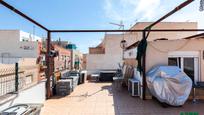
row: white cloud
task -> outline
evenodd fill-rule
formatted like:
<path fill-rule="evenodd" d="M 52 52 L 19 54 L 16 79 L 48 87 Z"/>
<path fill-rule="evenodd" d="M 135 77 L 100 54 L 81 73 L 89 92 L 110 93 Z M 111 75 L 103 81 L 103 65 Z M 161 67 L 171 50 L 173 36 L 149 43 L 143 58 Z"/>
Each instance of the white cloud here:
<path fill-rule="evenodd" d="M 158 13 L 157 11 L 160 6 L 160 0 L 105 0 L 104 8 L 106 16 L 109 18 L 114 21 L 120 21 L 122 20 L 127 23 L 131 23 L 135 21 L 136 20 L 144 20 L 149 21 L 153 19 L 156 15 L 155 11 L 156 12 Z"/>
<path fill-rule="evenodd" d="M 105 12 L 107 17 L 110 18 L 114 20 L 121 20 L 122 17 L 121 16 L 118 12 L 118 11 L 114 9 L 113 3 L 112 0 L 105 0 L 105 5 L 104 6 Z"/>
<path fill-rule="evenodd" d="M 160 0 L 139 0 L 139 3 L 137 7 L 135 12 L 148 12 L 152 10 L 152 9 L 155 10 L 160 4 Z"/>
<path fill-rule="evenodd" d="M 106 17 L 110 19 L 112 21 L 118 22 L 120 21 L 124 21 L 124 23 L 126 26 L 126 27 L 135 23 L 135 20 L 140 21 L 154 21 L 164 15 L 184 1 L 182 0 L 173 1 L 171 0 L 163 0 L 165 1 L 159 0 L 103 0 L 105 1 L 103 6 L 104 8 Z M 203 16 L 204 18 L 203 12 L 199 12 L 198 8 L 199 10 L 200 1 L 197 1 L 193 2 L 189 5 L 163 21 L 194 21 L 198 22 L 198 27 L 200 28 L 204 28 Z"/>

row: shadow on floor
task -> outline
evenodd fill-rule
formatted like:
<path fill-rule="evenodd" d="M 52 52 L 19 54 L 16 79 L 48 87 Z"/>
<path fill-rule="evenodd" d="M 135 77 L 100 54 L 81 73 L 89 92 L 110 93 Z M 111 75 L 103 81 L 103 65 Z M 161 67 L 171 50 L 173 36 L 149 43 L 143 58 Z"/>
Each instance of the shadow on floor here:
<path fill-rule="evenodd" d="M 138 97 L 132 97 L 127 90 L 127 88 L 121 87 L 121 89 L 119 90 L 115 88 L 113 84 L 111 85 L 104 86 L 103 85 L 102 90 L 108 90 L 109 94 L 113 96 L 114 103 L 113 107 L 114 106 L 115 115 L 151 115 L 149 114 L 154 115 L 178 115 L 182 113 L 183 111 L 184 113 L 188 112 L 200 113 L 200 114 L 204 113 L 204 109 L 201 108 L 204 107 L 204 101 L 202 100 L 198 100 L 197 103 L 193 103 L 192 100 L 189 100 L 182 106 L 177 107 L 173 106 L 164 106 L 159 103 L 158 100 L 153 99 L 151 100 L 143 100 Z"/>

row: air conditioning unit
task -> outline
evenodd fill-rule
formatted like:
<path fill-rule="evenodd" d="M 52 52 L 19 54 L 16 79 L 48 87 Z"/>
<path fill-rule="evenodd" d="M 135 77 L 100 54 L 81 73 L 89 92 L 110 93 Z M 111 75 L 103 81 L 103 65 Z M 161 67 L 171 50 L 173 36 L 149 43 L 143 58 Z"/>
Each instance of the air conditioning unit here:
<path fill-rule="evenodd" d="M 129 79 L 128 82 L 128 89 L 129 93 L 133 96 L 140 96 L 141 95 L 141 91 L 140 82 L 136 79 Z"/>

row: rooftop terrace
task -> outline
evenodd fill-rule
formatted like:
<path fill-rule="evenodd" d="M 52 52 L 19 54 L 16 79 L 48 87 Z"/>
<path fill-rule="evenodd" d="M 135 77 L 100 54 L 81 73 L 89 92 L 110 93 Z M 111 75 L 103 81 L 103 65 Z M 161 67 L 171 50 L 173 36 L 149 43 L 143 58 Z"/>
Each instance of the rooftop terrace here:
<path fill-rule="evenodd" d="M 136 97 L 132 97 L 128 94 L 127 90 L 116 90 L 112 84 L 113 83 L 87 83 L 77 87 L 74 92 L 70 95 L 65 97 L 55 97 L 46 101 L 43 108 L 42 107 L 41 115 L 180 115 L 181 112 L 197 112 L 200 114 L 204 113 L 204 102 L 200 100 L 198 103 L 194 104 L 193 105 L 192 101 L 188 101 L 181 107 L 173 107 L 163 108 L 159 103 L 154 100 L 148 100 L 144 101 Z"/>

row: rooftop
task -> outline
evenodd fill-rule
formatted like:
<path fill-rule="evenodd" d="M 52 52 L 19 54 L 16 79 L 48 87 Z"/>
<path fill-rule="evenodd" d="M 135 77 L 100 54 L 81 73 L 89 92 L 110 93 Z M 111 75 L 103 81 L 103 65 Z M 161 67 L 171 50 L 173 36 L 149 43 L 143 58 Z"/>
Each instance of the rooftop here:
<path fill-rule="evenodd" d="M 42 107 L 41 115 L 179 115 L 181 111 L 182 112 L 192 112 L 204 113 L 203 106 L 204 106 L 204 102 L 200 101 L 197 102 L 199 103 L 193 104 L 192 101 L 188 101 L 181 107 L 173 107 L 163 108 L 159 103 L 154 100 L 146 100 L 144 101 L 137 97 L 131 97 L 126 90 L 116 90 L 113 84 L 111 83 L 85 83 L 85 84 L 78 86 L 71 95 L 64 97 L 55 97 L 46 101 L 43 108 Z"/>

